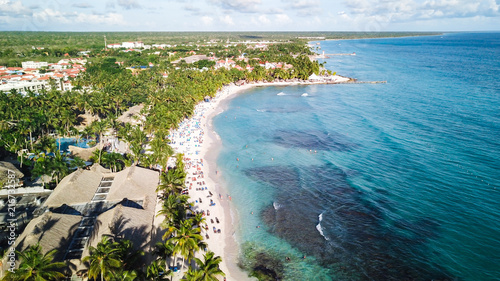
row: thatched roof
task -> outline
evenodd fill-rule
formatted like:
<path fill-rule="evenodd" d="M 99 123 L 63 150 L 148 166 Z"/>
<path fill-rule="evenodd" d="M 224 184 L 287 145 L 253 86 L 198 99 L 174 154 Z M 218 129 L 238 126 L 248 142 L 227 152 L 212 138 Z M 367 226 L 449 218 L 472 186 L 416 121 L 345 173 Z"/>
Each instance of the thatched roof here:
<path fill-rule="evenodd" d="M 127 239 L 133 242 L 135 249 L 139 249 L 143 251 L 149 251 L 152 227 L 152 223 L 154 216 L 154 208 L 151 210 L 128 207 L 118 204 L 114 208 L 107 211 L 98 216 L 97 221 L 98 226 L 95 230 L 96 234 L 95 238 L 90 240 L 90 245 L 95 246 L 101 241 L 101 237 L 104 235 L 115 237 L 122 239 Z"/>
<path fill-rule="evenodd" d="M 124 123 L 129 123 L 134 124 L 138 122 L 132 117 L 137 116 L 139 116 L 141 111 L 145 105 L 141 104 L 129 108 L 129 109 L 120 116 L 117 119 L 117 121 Z"/>
<path fill-rule="evenodd" d="M 107 235 L 131 240 L 136 248 L 145 251 L 149 251 L 156 201 L 156 188 L 159 178 L 158 172 L 133 166 L 117 173 L 112 173 L 98 165 L 94 165 L 90 170 L 78 170 L 64 178 L 44 204 L 50 211 L 32 220 L 17 240 L 18 248 L 22 250 L 39 242 L 45 252 L 54 249 L 60 250 L 55 260 L 62 260 L 64 257 L 77 228 L 89 208 L 97 212 L 97 218 L 93 226 L 88 228 L 90 235 L 88 244 L 83 251 L 82 257 L 88 256 L 88 245 L 96 246 L 103 235 Z M 107 178 L 107 182 L 111 182 L 107 196 L 104 201 L 96 202 L 91 202 L 103 178 Z M 72 260 L 78 271 L 85 266 L 76 260 Z"/>
<path fill-rule="evenodd" d="M 45 206 L 52 207 L 57 207 L 63 204 L 71 205 L 78 204 L 82 204 L 90 202 L 94 195 L 104 174 L 108 172 L 108 170 L 99 165 L 93 165 L 90 170 L 84 170 L 80 169 L 65 177 L 57 186 L 49 198 L 45 201 Z"/>
<path fill-rule="evenodd" d="M 44 253 L 45 253 L 53 249 L 59 249 L 55 257 L 56 260 L 62 260 L 71 241 L 71 237 L 81 221 L 81 217 L 72 215 L 51 213 L 49 212 L 42 215 L 30 221 L 23 232 L 18 238 L 16 243 L 17 249 L 21 251 L 39 242 Z"/>
<path fill-rule="evenodd" d="M 77 156 L 81 158 L 85 161 L 89 161 L 90 157 L 92 156 L 94 151 L 99 149 L 99 145 L 89 148 L 83 148 L 75 146 L 70 145 L 68 148 L 71 154 L 72 155 Z"/>
<path fill-rule="evenodd" d="M 24 177 L 24 174 L 15 167 L 12 163 L 4 161 L 0 161 L 0 188 L 3 188 L 4 184 L 5 183 L 6 183 L 8 179 L 9 171 L 13 171 L 15 174 L 17 179 Z"/>
<path fill-rule="evenodd" d="M 131 200 L 146 200 L 156 202 L 156 192 L 155 192 L 159 179 L 159 175 L 157 171 L 147 169 L 135 166 L 131 166 L 120 172 L 115 174 L 114 180 L 107 198 L 108 201 L 121 200 L 124 198 Z"/>

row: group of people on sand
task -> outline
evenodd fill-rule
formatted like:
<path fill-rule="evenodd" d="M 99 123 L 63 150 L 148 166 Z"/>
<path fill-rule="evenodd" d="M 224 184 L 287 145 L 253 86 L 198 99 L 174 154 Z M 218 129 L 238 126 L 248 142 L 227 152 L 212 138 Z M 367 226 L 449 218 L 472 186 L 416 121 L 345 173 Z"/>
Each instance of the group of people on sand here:
<path fill-rule="evenodd" d="M 211 188 L 206 184 L 205 179 L 204 163 L 201 154 L 201 150 L 204 140 L 205 133 L 202 127 L 202 119 L 207 111 L 212 105 L 211 103 L 200 103 L 195 108 L 193 116 L 189 119 L 181 122 L 178 129 L 172 132 L 170 136 L 172 148 L 178 153 L 184 153 L 183 160 L 187 174 L 186 177 L 186 193 L 188 193 L 193 201 L 194 206 L 192 210 L 196 213 L 200 213 L 207 218 L 206 223 L 202 228 L 205 232 L 205 237 L 209 240 L 209 228 L 211 226 L 214 233 L 221 233 L 219 217 L 215 217 L 215 223 L 213 218 L 209 220 L 211 212 L 210 207 L 217 205 L 212 198 L 213 194 Z M 208 198 L 206 202 L 202 198 Z"/>

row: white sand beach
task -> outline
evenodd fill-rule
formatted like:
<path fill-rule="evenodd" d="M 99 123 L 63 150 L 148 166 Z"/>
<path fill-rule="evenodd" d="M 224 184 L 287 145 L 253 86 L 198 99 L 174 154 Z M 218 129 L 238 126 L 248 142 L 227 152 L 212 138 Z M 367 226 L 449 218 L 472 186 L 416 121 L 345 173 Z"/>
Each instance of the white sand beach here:
<path fill-rule="evenodd" d="M 241 91 L 248 89 L 251 85 L 239 87 L 232 85 L 224 87 L 210 102 L 202 102 L 195 107 L 194 115 L 189 119 L 182 122 L 177 130 L 170 133 L 171 145 L 177 153 L 183 153 L 187 176 L 186 185 L 189 189 L 189 195 L 196 211 L 205 212 L 206 224 L 209 229 L 203 229 L 202 232 L 209 249 L 214 252 L 217 256 L 221 256 L 223 261 L 220 266 L 226 275 L 226 280 L 250 280 L 245 273 L 237 267 L 238 248 L 234 242 L 230 209 L 230 198 L 217 181 L 215 158 L 217 154 L 211 153 L 219 147 L 218 137 L 210 127 L 209 122 L 221 110 L 219 106 L 221 102 Z M 174 280 L 182 279 L 183 272 L 177 272 L 174 276 Z M 203 252 L 199 252 L 196 256 L 202 259 Z"/>
<path fill-rule="evenodd" d="M 257 280 L 250 277 L 237 266 L 239 253 L 239 246 L 236 240 L 234 226 L 238 224 L 238 219 L 235 211 L 231 205 L 231 195 L 227 193 L 217 170 L 216 160 L 221 146 L 221 140 L 214 130 L 212 124 L 212 117 L 223 112 L 228 101 L 237 94 L 253 87 L 266 86 L 304 85 L 317 84 L 325 84 L 325 81 L 277 82 L 265 83 L 261 82 L 237 86 L 233 84 L 223 87 L 210 102 L 202 102 L 195 107 L 194 115 L 189 119 L 182 122 L 177 130 L 170 133 L 171 145 L 177 153 L 183 153 L 186 170 L 188 174 L 186 182 L 189 189 L 189 195 L 196 211 L 205 211 L 208 229 L 201 230 L 209 249 L 222 258 L 221 269 L 226 273 L 226 280 Z M 180 280 L 185 272 L 176 272 L 173 280 Z M 203 252 L 199 252 L 196 256 L 202 259 Z"/>

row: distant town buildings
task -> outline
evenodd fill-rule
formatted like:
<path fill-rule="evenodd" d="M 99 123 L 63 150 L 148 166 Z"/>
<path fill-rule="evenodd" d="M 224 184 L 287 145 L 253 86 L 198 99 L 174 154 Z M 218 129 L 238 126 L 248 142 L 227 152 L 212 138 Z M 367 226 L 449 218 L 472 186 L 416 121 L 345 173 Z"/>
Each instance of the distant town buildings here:
<path fill-rule="evenodd" d="M 26 62 L 22 62 L 22 68 L 37 68 L 48 67 L 48 63 L 46 62 L 42 62 L 28 61 Z"/>
<path fill-rule="evenodd" d="M 53 84 L 57 90 L 66 91 L 72 89 L 71 78 L 77 77 L 81 72 L 85 71 L 86 58 L 65 58 L 56 63 L 40 62 L 30 61 L 22 62 L 22 67 L 8 67 L 0 66 L 0 92 L 8 92 L 14 89 L 22 93 L 29 91 L 37 92 L 43 89 L 50 90 Z"/>
<path fill-rule="evenodd" d="M 141 41 L 137 41 L 133 42 L 128 41 L 130 42 L 123 42 L 120 44 L 114 43 L 116 44 L 107 44 L 107 48 L 115 49 L 124 48 L 144 48 L 145 44 Z"/>

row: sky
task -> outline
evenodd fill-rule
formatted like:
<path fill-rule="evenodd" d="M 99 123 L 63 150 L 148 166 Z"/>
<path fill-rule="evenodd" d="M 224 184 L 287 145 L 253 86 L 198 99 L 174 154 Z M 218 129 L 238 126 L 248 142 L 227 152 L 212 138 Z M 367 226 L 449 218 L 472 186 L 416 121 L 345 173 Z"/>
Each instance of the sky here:
<path fill-rule="evenodd" d="M 150 0 L 146 1 L 132 0 L 0 0 L 0 30 L 5 31 L 13 30 L 28 31 L 358 31 L 363 32 L 376 31 L 500 31 L 500 0 L 273 0 Z"/>

